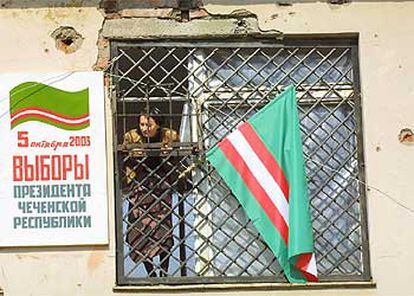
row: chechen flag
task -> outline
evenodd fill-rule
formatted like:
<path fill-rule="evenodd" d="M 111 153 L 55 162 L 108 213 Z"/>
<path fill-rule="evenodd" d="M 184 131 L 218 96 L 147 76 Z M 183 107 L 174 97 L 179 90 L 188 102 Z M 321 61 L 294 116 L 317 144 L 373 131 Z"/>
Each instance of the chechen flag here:
<path fill-rule="evenodd" d="M 296 101 L 295 89 L 291 85 L 287 89 L 229 135 L 207 153 L 207 158 L 230 188 L 263 238 L 278 260 L 288 280 L 293 283 L 301 283 L 318 280 L 313 244 L 313 239 L 303 155 Z"/>

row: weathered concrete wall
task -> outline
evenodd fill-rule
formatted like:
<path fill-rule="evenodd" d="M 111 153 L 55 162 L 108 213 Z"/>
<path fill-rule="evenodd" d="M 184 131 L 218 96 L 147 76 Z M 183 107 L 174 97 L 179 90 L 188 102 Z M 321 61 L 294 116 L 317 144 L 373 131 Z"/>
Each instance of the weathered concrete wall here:
<path fill-rule="evenodd" d="M 103 18 L 96 8 L 59 8 L 51 9 L 4 10 L 0 10 L 0 29 L 1 35 L 0 64 L 3 71 L 57 71 L 88 70 L 96 62 L 97 50 L 96 44 L 99 30 L 102 26 Z M 55 43 L 51 35 L 59 26 L 71 26 L 77 30 L 84 38 L 82 46 L 79 50 L 71 54 L 67 55 L 62 52 L 55 49 Z"/>
<path fill-rule="evenodd" d="M 411 183 L 414 160 L 414 146 L 401 144 L 398 140 L 399 131 L 405 127 L 414 128 L 414 57 L 412 53 L 414 46 L 414 2 L 360 2 L 343 5 L 329 5 L 325 3 L 313 2 L 282 6 L 262 1 L 260 5 L 237 5 L 236 1 L 227 1 L 227 5 L 218 5 L 219 1 L 204 0 L 206 10 L 213 14 L 226 14 L 241 8 L 247 9 L 258 16 L 259 25 L 262 30 L 279 30 L 287 34 L 360 33 L 360 57 L 367 183 L 382 190 L 409 207 L 414 209 L 414 188 Z M 16 10 L 0 10 L 0 33 L 1 38 L 0 57 L 1 72 L 32 71 L 58 71 L 91 70 L 97 60 L 98 48 L 98 33 L 103 23 L 103 15 L 93 7 Z M 106 247 L 0 249 L 0 285 L 6 295 L 113 295 L 112 289 L 115 284 L 114 212 L 113 203 L 114 196 L 109 195 L 110 244 Z M 368 196 L 370 246 L 373 276 L 378 288 L 365 290 L 326 290 L 308 291 L 306 295 L 373 295 L 377 296 L 400 295 L 412 295 L 411 281 L 414 277 L 414 272 L 411 266 L 414 262 L 414 239 L 412 230 L 414 223 L 414 214 L 399 206 L 375 190 L 369 190 Z M 50 34 L 59 26 L 71 26 L 83 36 L 83 43 L 75 53 L 67 54 L 57 50 Z M 235 291 L 229 292 L 215 292 L 210 295 L 303 295 L 301 291 Z M 109 104 L 106 97 L 108 147 L 112 147 Z M 112 151 L 108 150 L 108 171 L 112 172 Z M 112 184 L 113 176 L 108 174 L 108 192 L 113 192 Z M 157 291 L 156 295 L 168 295 Z M 202 295 L 198 291 L 190 295 Z M 146 11 L 146 17 L 152 16 Z"/>

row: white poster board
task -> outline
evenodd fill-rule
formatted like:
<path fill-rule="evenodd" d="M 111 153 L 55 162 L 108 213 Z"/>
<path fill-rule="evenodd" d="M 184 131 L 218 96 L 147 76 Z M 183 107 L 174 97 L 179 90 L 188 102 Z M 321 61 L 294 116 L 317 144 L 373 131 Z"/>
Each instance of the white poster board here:
<path fill-rule="evenodd" d="M 67 73 L 24 73 L 0 74 L 0 218 L 0 246 L 27 246 L 108 244 L 106 175 L 106 165 L 103 74 L 99 72 L 71 72 Z"/>

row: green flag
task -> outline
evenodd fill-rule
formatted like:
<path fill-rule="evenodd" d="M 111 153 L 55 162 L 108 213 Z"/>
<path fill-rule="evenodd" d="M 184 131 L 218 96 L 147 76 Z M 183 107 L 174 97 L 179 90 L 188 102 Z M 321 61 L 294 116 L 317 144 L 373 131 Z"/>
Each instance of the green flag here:
<path fill-rule="evenodd" d="M 207 152 L 207 158 L 230 188 L 263 238 L 278 260 L 290 282 L 301 283 L 308 281 L 317 281 L 316 262 L 313 247 L 313 239 L 304 163 L 297 110 L 295 89 L 291 86 L 264 107 L 249 120 L 241 125 L 217 145 Z"/>
<path fill-rule="evenodd" d="M 19 125 L 29 121 L 36 121 L 51 125 L 64 130 L 82 130 L 90 126 L 89 105 L 89 90 L 87 89 L 73 92 L 61 90 L 48 85 L 36 82 L 26 82 L 18 85 L 10 91 L 10 107 L 11 129 Z"/>

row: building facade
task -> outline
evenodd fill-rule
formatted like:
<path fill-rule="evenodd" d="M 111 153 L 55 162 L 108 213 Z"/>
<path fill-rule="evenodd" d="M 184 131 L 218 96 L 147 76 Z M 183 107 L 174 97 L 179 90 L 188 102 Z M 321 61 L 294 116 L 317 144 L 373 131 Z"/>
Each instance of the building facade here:
<path fill-rule="evenodd" d="M 8 247 L 0 249 L 0 287 L 4 295 L 140 295 L 181 293 L 221 295 L 245 294 L 272 295 L 412 295 L 410 281 L 414 275 L 410 267 L 414 259 L 411 250 L 414 244 L 411 228 L 414 222 L 409 170 L 414 160 L 412 80 L 414 61 L 410 51 L 414 46 L 413 27 L 414 1 L 200 1 L 83 1 L 58 4 L 41 0 L 34 4 L 18 1 L 4 1 L 0 10 L 0 27 L 3 39 L 0 58 L 2 73 L 104 71 L 105 96 L 102 100 L 105 110 L 106 149 L 109 236 L 107 245 L 52 247 Z M 308 182 L 320 283 L 288 285 L 279 266 L 217 174 L 204 161 L 204 153 L 238 124 L 253 114 L 291 83 L 296 87 Z M 131 221 L 134 210 L 133 184 L 143 187 L 157 186 L 163 182 L 163 193 L 149 187 L 149 195 L 167 197 L 155 202 L 166 215 L 157 214 L 157 225 L 164 230 L 143 233 L 167 255 L 153 260 L 143 242 L 136 244 L 130 236 L 130 230 L 143 221 Z M 142 111 L 163 116 L 166 129 L 177 131 L 179 138 L 161 158 L 162 147 L 147 145 L 144 155 L 137 155 L 133 141 L 127 143 L 125 135 L 134 128 Z M 136 172 L 145 168 L 145 174 L 159 179 L 130 176 L 131 169 Z M 172 241 L 157 236 L 169 232 Z M 154 271 L 147 268 L 143 262 L 151 262 Z M 150 215 L 150 209 L 139 215 Z M 158 157 L 162 163 L 150 161 Z"/>

